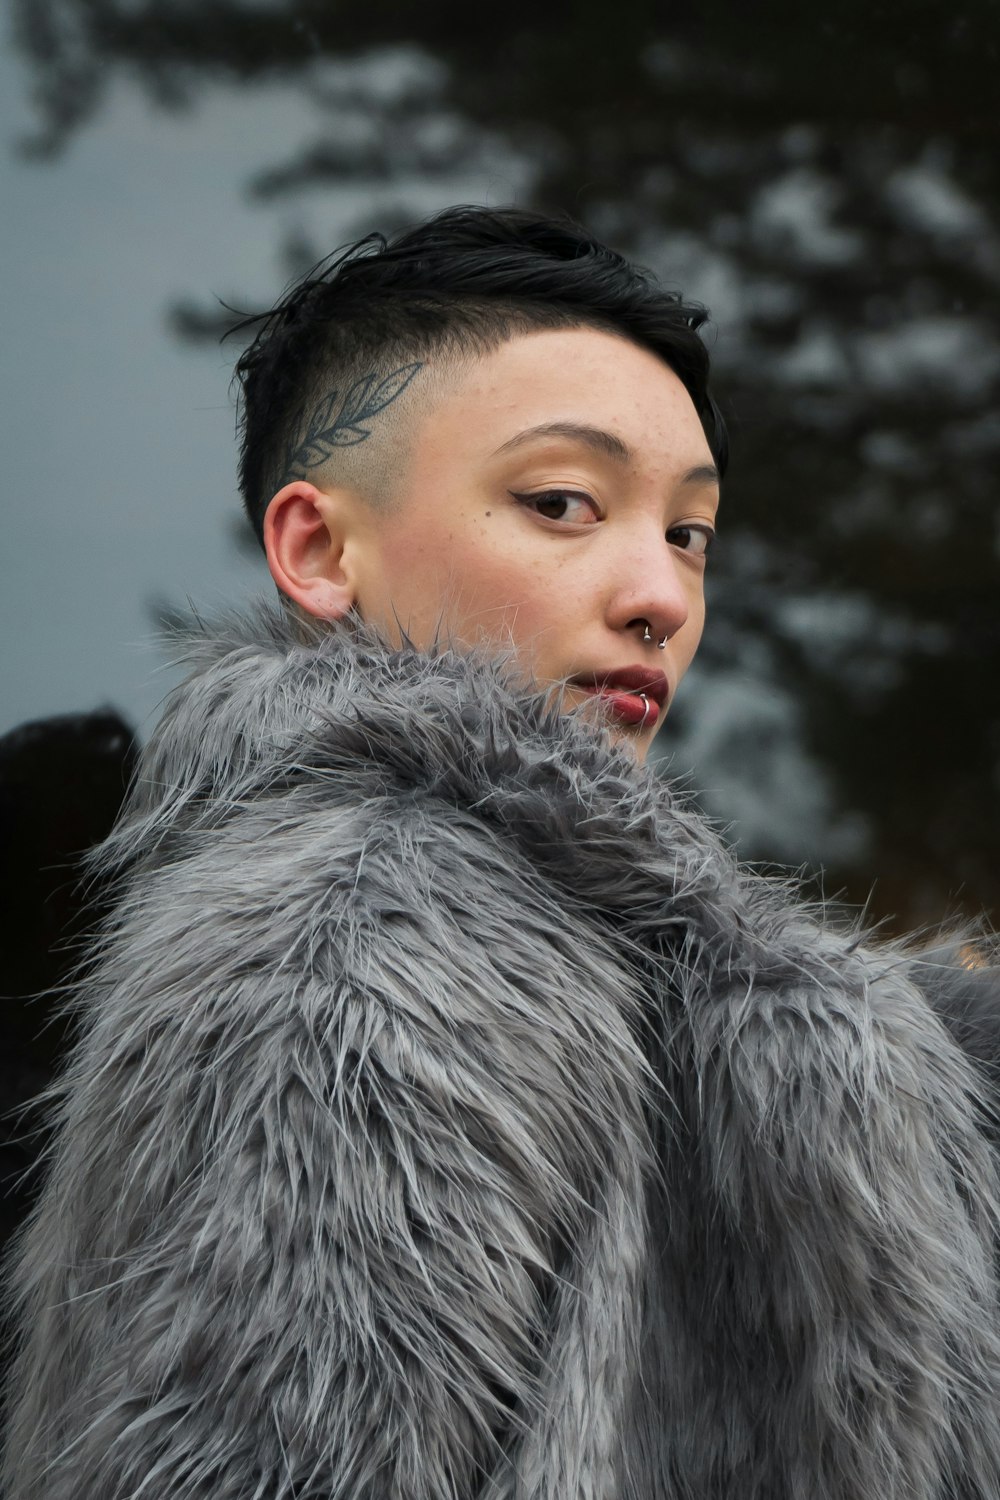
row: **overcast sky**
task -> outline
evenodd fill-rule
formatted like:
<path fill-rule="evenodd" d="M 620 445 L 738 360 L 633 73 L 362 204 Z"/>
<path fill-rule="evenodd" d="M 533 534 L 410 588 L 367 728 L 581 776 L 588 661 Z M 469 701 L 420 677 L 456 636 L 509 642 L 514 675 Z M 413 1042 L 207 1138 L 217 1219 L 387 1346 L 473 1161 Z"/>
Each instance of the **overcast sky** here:
<path fill-rule="evenodd" d="M 0 200 L 3 204 L 4 337 L 0 346 L 0 439 L 5 460 L 3 544 L 0 550 L 0 607 L 4 647 L 0 699 L 0 731 L 28 718 L 113 703 L 135 721 L 146 716 L 164 691 L 163 654 L 151 639 L 151 601 L 161 597 L 182 603 L 187 595 L 207 605 L 246 594 L 260 574 L 228 539 L 226 516 L 234 507 L 233 422 L 225 357 L 180 346 L 167 331 L 164 310 L 173 296 L 273 283 L 272 242 L 237 195 L 242 166 L 251 163 L 264 133 L 295 129 L 288 97 L 254 104 L 226 94 L 214 108 L 174 119 L 151 115 L 136 93 L 121 88 L 104 115 L 51 164 L 20 160 L 15 143 L 31 122 L 25 70 L 8 50 L 0 55 Z"/>
<path fill-rule="evenodd" d="M 365 212 L 365 194 L 354 189 L 264 207 L 247 202 L 242 185 L 255 170 L 288 154 L 316 131 L 315 111 L 298 83 L 247 90 L 214 86 L 189 113 L 154 113 L 136 88 L 118 82 L 101 112 L 53 162 L 25 161 L 16 143 L 33 126 L 29 76 L 8 44 L 0 53 L 0 181 L 5 335 L 0 343 L 0 441 L 5 460 L 0 585 L 0 733 L 26 719 L 113 704 L 145 733 L 156 705 L 171 680 L 152 622 L 154 600 L 211 610 L 268 588 L 263 567 L 232 544 L 232 518 L 237 512 L 233 407 L 228 384 L 236 349 L 185 347 L 167 330 L 166 311 L 175 298 L 273 299 L 284 276 L 276 251 L 286 232 L 304 229 L 332 248 Z M 482 179 L 436 184 L 432 195 L 413 185 L 414 212 L 470 197 L 510 198 L 518 187 L 518 172 L 499 181 L 495 163 Z M 400 60 L 389 57 L 376 64 L 388 78 Z"/>

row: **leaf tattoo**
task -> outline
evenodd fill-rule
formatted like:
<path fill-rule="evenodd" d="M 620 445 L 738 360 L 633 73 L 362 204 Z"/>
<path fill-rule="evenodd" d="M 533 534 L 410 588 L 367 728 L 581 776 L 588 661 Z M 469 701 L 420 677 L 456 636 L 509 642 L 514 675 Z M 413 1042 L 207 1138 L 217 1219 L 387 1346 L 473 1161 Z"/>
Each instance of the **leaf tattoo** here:
<path fill-rule="evenodd" d="M 422 361 L 401 366 L 379 382 L 373 372 L 358 380 L 341 399 L 339 391 L 335 389 L 317 405 L 306 425 L 302 409 L 292 429 L 297 434 L 305 428 L 305 436 L 290 444 L 286 456 L 285 472 L 289 477 L 317 466 L 330 457 L 335 448 L 356 445 L 366 440 L 371 434 L 367 423 L 399 397 L 423 365 Z"/>

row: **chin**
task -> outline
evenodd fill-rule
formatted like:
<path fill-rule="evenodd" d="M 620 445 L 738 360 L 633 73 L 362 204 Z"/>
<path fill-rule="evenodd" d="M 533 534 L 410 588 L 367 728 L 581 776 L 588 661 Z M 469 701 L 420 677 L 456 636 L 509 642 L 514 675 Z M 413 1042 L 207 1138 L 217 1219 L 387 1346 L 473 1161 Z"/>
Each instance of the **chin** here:
<path fill-rule="evenodd" d="M 612 729 L 610 733 L 610 738 L 615 745 L 629 751 L 638 764 L 643 764 L 647 758 L 651 744 L 651 739 L 645 735 L 640 737 L 626 730 Z"/>

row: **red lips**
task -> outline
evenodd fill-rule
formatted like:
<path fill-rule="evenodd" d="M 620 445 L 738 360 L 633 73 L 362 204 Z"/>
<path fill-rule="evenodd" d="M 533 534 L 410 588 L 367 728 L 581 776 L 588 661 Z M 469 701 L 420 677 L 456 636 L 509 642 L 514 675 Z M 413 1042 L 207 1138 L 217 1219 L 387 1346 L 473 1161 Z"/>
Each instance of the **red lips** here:
<path fill-rule="evenodd" d="M 571 680 L 576 684 L 594 690 L 608 692 L 623 692 L 631 694 L 645 694 L 661 708 L 669 696 L 669 683 L 664 673 L 641 666 L 636 666 L 605 673 L 583 674 Z"/>
<path fill-rule="evenodd" d="M 574 684 L 601 697 L 611 717 L 623 724 L 634 727 L 650 728 L 656 723 L 669 694 L 669 683 L 664 673 L 640 666 L 636 666 L 605 673 L 583 674 L 571 680 Z"/>

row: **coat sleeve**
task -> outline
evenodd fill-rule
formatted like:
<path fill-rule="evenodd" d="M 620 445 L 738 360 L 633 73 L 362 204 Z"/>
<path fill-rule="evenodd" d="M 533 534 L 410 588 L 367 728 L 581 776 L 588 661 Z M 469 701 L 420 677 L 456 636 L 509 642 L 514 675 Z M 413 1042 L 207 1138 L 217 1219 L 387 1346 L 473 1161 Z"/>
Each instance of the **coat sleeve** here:
<path fill-rule="evenodd" d="M 825 1495 L 985 1496 L 1000 1493 L 1000 1450 L 996 1414 L 1000 1391 L 1000 1192 L 987 1077 L 954 1038 L 974 1031 L 987 1052 L 989 971 L 956 972 L 938 958 L 894 948 L 866 948 L 789 907 L 758 916 L 755 932 L 767 936 L 713 1007 L 699 1006 L 687 1073 L 700 1092 L 698 1118 L 708 1186 L 725 1230 L 713 1245 L 718 1274 L 731 1276 L 749 1353 L 772 1364 L 732 1407 L 747 1415 L 747 1443 L 772 1444 L 785 1473 L 822 1474 Z M 704 1324 L 696 1332 L 702 1348 L 723 1335 Z"/>
<path fill-rule="evenodd" d="M 978 932 L 924 950 L 910 959 L 910 978 L 920 989 L 952 1037 L 977 1066 L 987 1082 L 993 1101 L 993 1125 L 1000 1128 L 1000 947 L 995 939 L 987 940 Z"/>
<path fill-rule="evenodd" d="M 422 822 L 388 817 L 376 827 L 344 810 L 299 816 L 261 808 L 202 838 L 194 852 L 133 878 L 85 995 L 83 1032 L 66 1078 L 48 1181 L 13 1268 L 11 1297 L 22 1344 L 12 1370 L 5 1492 L 22 1500 L 347 1500 L 465 1500 L 495 1474 L 538 1394 L 560 1263 L 590 1213 L 580 1183 L 610 1192 L 604 1161 L 635 1158 L 636 1062 L 626 1021 L 608 1022 L 622 985 L 591 944 L 574 955 L 558 936 L 567 919 L 522 872 L 457 826 L 428 844 Z"/>

